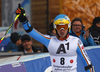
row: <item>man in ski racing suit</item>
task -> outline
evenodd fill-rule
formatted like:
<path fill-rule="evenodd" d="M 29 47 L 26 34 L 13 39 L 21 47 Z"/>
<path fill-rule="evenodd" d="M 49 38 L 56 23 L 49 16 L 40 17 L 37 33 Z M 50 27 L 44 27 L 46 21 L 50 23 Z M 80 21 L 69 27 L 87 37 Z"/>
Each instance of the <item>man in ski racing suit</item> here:
<path fill-rule="evenodd" d="M 84 65 L 86 72 L 92 72 L 92 65 L 90 60 L 85 50 L 84 51 L 84 47 L 83 44 L 79 38 L 71 36 L 68 34 L 70 30 L 71 24 L 70 20 L 67 15 L 61 14 L 57 15 L 54 20 L 54 27 L 57 35 L 55 36 L 44 35 L 39 32 L 32 27 L 29 23 L 25 15 L 24 16 L 25 10 L 23 10 L 19 5 L 19 7 L 16 11 L 17 16 L 19 14 L 20 14 L 19 19 L 21 23 L 22 21 L 22 24 L 26 32 L 32 37 L 38 41 L 43 44 L 47 47 L 50 54 L 51 61 L 52 65 L 52 72 L 78 72 L 77 69 L 77 54 L 79 54 L 84 63 Z"/>

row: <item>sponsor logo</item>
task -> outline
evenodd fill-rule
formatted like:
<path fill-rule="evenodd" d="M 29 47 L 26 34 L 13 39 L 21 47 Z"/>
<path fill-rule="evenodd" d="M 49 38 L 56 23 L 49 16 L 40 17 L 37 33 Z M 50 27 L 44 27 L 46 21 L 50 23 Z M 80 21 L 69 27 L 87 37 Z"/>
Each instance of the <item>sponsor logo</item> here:
<path fill-rule="evenodd" d="M 73 67 L 68 65 L 69 66 L 63 66 L 53 65 L 53 67 L 60 68 L 69 68 L 69 69 Z"/>
<path fill-rule="evenodd" d="M 14 67 L 18 67 L 22 65 L 19 63 L 13 63 L 12 66 Z"/>

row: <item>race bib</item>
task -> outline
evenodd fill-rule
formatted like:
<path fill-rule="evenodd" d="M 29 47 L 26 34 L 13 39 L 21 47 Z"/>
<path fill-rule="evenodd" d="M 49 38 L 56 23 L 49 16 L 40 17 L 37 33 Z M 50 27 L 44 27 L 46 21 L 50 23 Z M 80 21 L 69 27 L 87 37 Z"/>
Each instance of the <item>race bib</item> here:
<path fill-rule="evenodd" d="M 77 56 L 68 56 L 70 57 L 62 56 L 53 56 L 51 55 L 52 66 L 53 72 L 61 72 L 59 71 L 64 72 L 65 72 L 69 70 L 73 69 L 77 67 L 76 64 L 77 64 L 76 60 Z"/>

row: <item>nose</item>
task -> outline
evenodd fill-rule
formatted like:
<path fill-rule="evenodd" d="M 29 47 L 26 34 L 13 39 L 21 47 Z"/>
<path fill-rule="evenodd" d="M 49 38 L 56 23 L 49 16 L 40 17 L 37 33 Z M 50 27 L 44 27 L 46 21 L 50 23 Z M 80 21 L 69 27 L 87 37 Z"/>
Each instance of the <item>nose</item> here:
<path fill-rule="evenodd" d="M 65 30 L 63 29 L 59 30 L 62 32 Z"/>

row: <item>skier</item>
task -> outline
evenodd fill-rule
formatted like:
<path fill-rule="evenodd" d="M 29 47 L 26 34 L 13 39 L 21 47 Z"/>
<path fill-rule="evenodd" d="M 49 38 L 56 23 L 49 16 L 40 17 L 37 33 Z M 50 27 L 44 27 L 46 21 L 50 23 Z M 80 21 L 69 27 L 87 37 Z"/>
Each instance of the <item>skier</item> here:
<path fill-rule="evenodd" d="M 50 54 L 51 61 L 52 65 L 52 72 L 77 72 L 77 54 L 79 54 L 84 63 L 85 69 L 88 72 L 93 72 L 92 69 L 92 64 L 85 50 L 84 51 L 84 47 L 83 44 L 79 38 L 75 37 L 69 35 L 69 31 L 70 31 L 71 24 L 70 20 L 67 15 L 63 14 L 60 14 L 55 17 L 54 21 L 53 25 L 54 23 L 54 27 L 56 32 L 56 36 L 51 36 L 42 34 L 32 27 L 29 23 L 25 15 L 25 11 L 22 7 L 21 9 L 20 3 L 19 6 L 17 10 L 16 11 L 17 16 L 19 14 L 20 14 L 19 19 L 21 23 L 22 21 L 22 24 L 26 32 L 32 37 L 43 44 L 47 47 Z"/>

